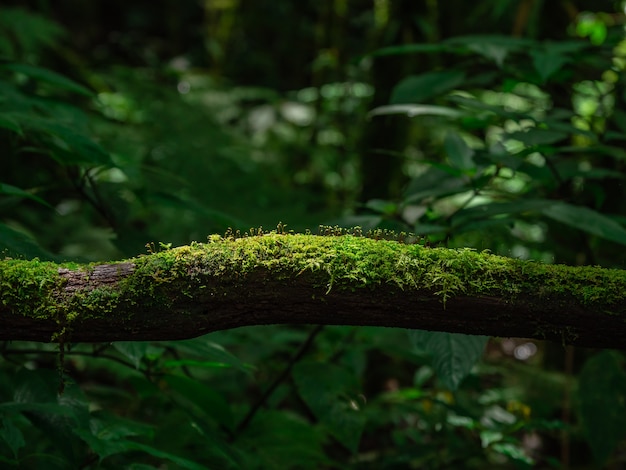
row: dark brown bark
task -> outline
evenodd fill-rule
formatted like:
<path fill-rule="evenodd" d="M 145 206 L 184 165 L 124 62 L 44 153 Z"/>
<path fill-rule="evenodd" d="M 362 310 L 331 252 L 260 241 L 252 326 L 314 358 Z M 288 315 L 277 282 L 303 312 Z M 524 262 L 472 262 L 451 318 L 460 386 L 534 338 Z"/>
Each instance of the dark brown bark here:
<path fill-rule="evenodd" d="M 400 288 L 383 284 L 367 287 L 339 287 L 328 290 L 321 277 L 312 273 L 280 279 L 267 269 L 257 269 L 235 281 L 229 280 L 221 282 L 218 277 L 203 279 L 194 292 L 175 296 L 168 292 L 171 302 L 153 302 L 149 296 L 160 295 L 158 291 L 136 294 L 121 287 L 114 306 L 104 298 L 101 304 L 94 304 L 93 299 L 81 305 L 80 294 L 102 288 L 114 288 L 135 271 L 135 263 L 126 263 L 99 266 L 88 273 L 59 268 L 59 274 L 68 281 L 56 295 L 60 308 L 69 303 L 80 315 L 72 322 L 33 318 L 0 305 L 0 340 L 50 341 L 65 325 L 69 327 L 62 337 L 64 341 L 89 342 L 164 340 L 190 338 L 214 331 L 244 326 L 287 323 L 298 324 L 370 325 L 432 330 L 506 337 L 512 336 L 545 339 L 561 343 L 604 348 L 626 348 L 626 323 L 622 314 L 608 314 L 593 307 L 584 307 L 570 298 L 556 296 L 546 300 L 545 296 L 524 294 L 513 299 L 496 296 L 459 296 L 447 300 L 444 306 L 441 298 L 426 290 Z M 141 302 L 141 295 L 145 295 L 146 302 Z M 104 314 L 100 309 L 110 309 Z"/>

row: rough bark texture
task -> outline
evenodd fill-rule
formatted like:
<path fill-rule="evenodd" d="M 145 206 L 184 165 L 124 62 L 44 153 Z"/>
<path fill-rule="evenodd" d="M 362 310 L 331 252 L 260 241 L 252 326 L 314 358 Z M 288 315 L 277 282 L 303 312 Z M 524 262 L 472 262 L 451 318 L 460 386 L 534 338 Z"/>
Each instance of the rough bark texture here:
<path fill-rule="evenodd" d="M 234 240 L 213 237 L 209 244 L 196 244 L 117 263 L 83 266 L 62 266 L 34 261 L 0 261 L 0 340 L 95 342 L 180 339 L 198 336 L 209 332 L 243 326 L 284 323 L 313 324 L 374 325 L 498 336 L 546 339 L 561 343 L 610 348 L 626 348 L 626 272 L 593 267 L 575 268 L 520 261 L 467 250 L 434 249 L 349 236 L 331 237 L 273 235 Z"/>

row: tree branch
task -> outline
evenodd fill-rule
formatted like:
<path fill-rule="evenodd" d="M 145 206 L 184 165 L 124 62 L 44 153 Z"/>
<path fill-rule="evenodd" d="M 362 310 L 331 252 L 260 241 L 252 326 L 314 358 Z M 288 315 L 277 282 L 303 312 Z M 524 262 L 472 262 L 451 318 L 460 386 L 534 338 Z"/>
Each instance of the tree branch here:
<path fill-rule="evenodd" d="M 17 260 L 0 260 L 0 340 L 95 342 L 139 340 L 166 340 L 190 338 L 213 331 L 243 326 L 284 323 L 304 324 L 375 325 L 510 337 L 527 337 L 593 347 L 626 348 L 626 271 L 587 267 L 551 265 L 500 257 L 467 249 L 453 250 L 351 236 L 284 235 L 272 234 L 236 239 L 211 236 L 207 244 L 198 243 L 116 263 L 80 266 Z"/>

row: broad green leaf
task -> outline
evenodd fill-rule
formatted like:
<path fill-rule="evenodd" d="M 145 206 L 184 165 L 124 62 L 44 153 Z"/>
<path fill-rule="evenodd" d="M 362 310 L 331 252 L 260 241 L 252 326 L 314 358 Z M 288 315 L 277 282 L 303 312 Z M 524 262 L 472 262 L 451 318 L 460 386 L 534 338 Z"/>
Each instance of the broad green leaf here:
<path fill-rule="evenodd" d="M 535 69 L 538 73 L 543 83 L 545 83 L 552 75 L 563 67 L 563 66 L 571 61 L 569 57 L 553 51 L 550 51 L 539 49 L 529 51 L 533 60 L 533 64 Z"/>
<path fill-rule="evenodd" d="M 255 369 L 254 365 L 244 362 L 224 348 L 223 346 L 213 341 L 210 341 L 207 336 L 186 340 L 162 342 L 162 344 L 167 345 L 181 352 L 192 355 L 200 359 L 200 362 L 205 363 L 207 367 L 219 367 L 228 366 L 249 374 Z"/>
<path fill-rule="evenodd" d="M 0 68 L 8 69 L 14 72 L 21 73 L 33 79 L 48 83 L 54 86 L 64 90 L 84 95 L 90 97 L 94 95 L 91 91 L 66 77 L 50 70 L 22 63 L 8 63 L 0 65 Z"/>
<path fill-rule="evenodd" d="M 232 368 L 231 364 L 226 363 L 222 362 L 204 361 L 188 359 L 182 359 L 180 360 L 168 360 L 163 362 L 163 366 L 167 368 L 193 367 L 206 368 L 212 369 L 213 368 Z"/>
<path fill-rule="evenodd" d="M 360 404 L 357 397 L 357 385 L 356 380 L 350 372 L 338 366 L 332 364 L 312 363 L 300 363 L 294 368 L 292 375 L 300 396 L 312 412 L 328 429 L 329 433 L 348 449 L 353 452 L 357 452 L 365 422 L 365 416 L 360 410 Z"/>
<path fill-rule="evenodd" d="M 475 153 L 465 142 L 458 133 L 452 132 L 447 132 L 444 142 L 444 148 L 452 166 L 462 170 L 467 171 L 475 168 L 476 166 L 473 160 L 473 157 Z"/>
<path fill-rule="evenodd" d="M 624 357 L 612 351 L 603 351 L 588 359 L 583 367 L 579 377 L 578 395 L 579 399 L 579 409 L 583 428 L 589 444 L 597 461 L 601 465 L 610 457 L 619 442 L 626 437 L 626 428 L 623 423 L 626 415 L 626 374 L 623 368 Z"/>
<path fill-rule="evenodd" d="M 521 445 L 516 445 L 512 443 L 506 442 L 499 442 L 492 445 L 492 449 L 497 452 L 522 465 L 525 467 L 516 467 L 519 468 L 532 468 L 531 466 L 535 463 L 533 458 L 529 457 Z"/>
<path fill-rule="evenodd" d="M 567 133 L 545 129 L 534 127 L 536 128 L 531 128 L 525 131 L 517 131 L 506 134 L 506 137 L 519 141 L 529 146 L 548 145 L 558 142 L 568 137 Z"/>
<path fill-rule="evenodd" d="M 445 170 L 440 166 L 437 167 L 433 166 L 419 176 L 411 180 L 405 191 L 403 203 L 417 203 L 427 198 L 442 197 L 467 191 L 471 189 L 467 182 L 462 178 Z"/>
<path fill-rule="evenodd" d="M 502 66 L 509 53 L 521 50 L 535 44 L 535 42 L 527 39 L 501 35 L 468 35 L 466 36 L 458 36 L 445 40 L 443 43 L 461 46 L 486 58 L 493 61 L 500 67 Z"/>
<path fill-rule="evenodd" d="M 112 343 L 113 347 L 130 360 L 137 370 L 140 366 L 143 359 L 146 355 L 150 342 L 128 341 L 126 342 L 116 342 Z"/>
<path fill-rule="evenodd" d="M 52 154 L 62 165 L 72 165 L 82 163 L 107 166 L 114 166 L 110 156 L 102 147 L 89 137 L 73 130 L 68 125 L 41 121 L 39 130 L 47 133 L 51 136 L 58 138 L 62 140 L 62 145 L 53 140 L 49 143 L 53 148 Z"/>
<path fill-rule="evenodd" d="M 486 111 L 491 112 L 502 118 L 514 119 L 515 120 L 528 119 L 534 121 L 534 119 L 530 114 L 519 112 L 509 111 L 502 106 L 491 105 L 484 103 L 478 99 L 455 95 L 447 97 L 448 100 L 461 106 L 469 108 L 472 110 Z"/>
<path fill-rule="evenodd" d="M 620 109 L 616 109 L 614 110 L 613 111 L 612 118 L 612 122 L 617 126 L 622 133 L 622 134 L 626 134 L 626 111 L 624 111 Z"/>
<path fill-rule="evenodd" d="M 104 411 L 100 411 L 92 414 L 89 429 L 94 436 L 101 440 L 117 440 L 133 436 L 143 436 L 152 439 L 154 436 L 154 428 L 153 426 L 123 418 Z"/>
<path fill-rule="evenodd" d="M 55 257 L 50 253 L 43 249 L 38 243 L 25 233 L 16 230 L 4 224 L 0 223 L 0 254 L 4 256 L 21 256 L 28 259 L 38 258 L 42 260 L 53 260 Z"/>
<path fill-rule="evenodd" d="M 67 384 L 63 395 L 59 396 L 57 392 L 59 381 L 58 373 L 54 370 L 38 369 L 32 371 L 21 369 L 15 378 L 14 402 L 7 405 L 23 406 L 21 413 L 50 440 L 53 445 L 73 464 L 77 462 L 80 457 L 76 452 L 73 439 L 73 429 L 86 429 L 88 425 L 88 412 L 86 400 L 77 386 L 71 384 Z"/>
<path fill-rule="evenodd" d="M 444 233 L 448 231 L 449 227 L 444 225 L 421 223 L 417 223 L 413 229 L 414 233 L 420 236 L 437 234 L 440 233 Z"/>
<path fill-rule="evenodd" d="M 547 217 L 565 224 L 569 226 L 617 243 L 626 245 L 626 229 L 622 226 L 607 216 L 586 207 L 572 205 L 562 202 L 557 202 L 546 207 L 542 212 Z"/>
<path fill-rule="evenodd" d="M 27 191 L 21 189 L 17 187 L 11 185 L 0 183 L 0 195 L 4 194 L 10 196 L 18 197 L 23 198 L 27 198 L 35 201 L 49 208 L 53 209 L 53 207 L 42 199 Z"/>
<path fill-rule="evenodd" d="M 229 429 L 233 428 L 233 417 L 230 406 L 220 393 L 198 381 L 186 377 L 173 375 L 167 375 L 164 379 L 174 396 L 181 400 L 185 405 L 194 407 L 195 411 L 200 410 L 220 424 Z"/>
<path fill-rule="evenodd" d="M 447 107 L 432 105 L 402 104 L 397 104 L 395 105 L 391 105 L 376 107 L 368 113 L 368 117 L 371 117 L 381 115 L 387 115 L 402 114 L 408 117 L 425 116 L 440 116 L 454 119 L 458 119 L 464 116 L 464 113 L 455 109 Z"/>
<path fill-rule="evenodd" d="M 293 468 L 307 470 L 314 470 L 324 468 L 333 468 L 324 452 L 324 436 L 319 426 L 310 425 L 304 418 L 289 411 L 273 410 L 260 410 L 238 440 L 237 444 L 246 451 L 242 456 L 244 460 L 242 469 L 247 468 L 277 470 Z"/>
<path fill-rule="evenodd" d="M 5 416 L 1 419 L 0 436 L 9 447 L 15 458 L 18 456 L 19 449 L 25 446 L 24 436 L 20 430 L 9 416 Z"/>
<path fill-rule="evenodd" d="M 456 390 L 464 378 L 468 375 L 475 364 L 482 356 L 488 337 L 482 336 L 473 336 L 453 333 L 412 330 L 409 334 L 414 347 L 419 350 L 425 351 L 433 356 L 433 367 L 437 375 L 450 390 Z"/>
<path fill-rule="evenodd" d="M 12 131 L 21 136 L 23 135 L 23 131 L 19 121 L 12 116 L 8 113 L 2 113 L 0 116 L 0 128 L 8 129 L 8 130 Z"/>
<path fill-rule="evenodd" d="M 420 103 L 436 96 L 440 95 L 457 87 L 462 84 L 465 78 L 465 73 L 460 71 L 442 71 L 440 72 L 430 72 L 416 76 L 410 76 L 404 79 L 393 89 L 390 100 L 391 105 L 397 104 Z"/>
<path fill-rule="evenodd" d="M 397 205 L 393 202 L 379 199 L 373 199 L 365 202 L 365 207 L 372 210 L 372 211 L 388 215 L 394 214 L 398 209 Z"/>
<path fill-rule="evenodd" d="M 429 43 L 420 43 L 416 44 L 409 44 L 387 47 L 376 50 L 370 55 L 375 56 L 404 55 L 409 54 L 438 52 L 451 50 L 455 49 L 443 43 L 437 43 L 433 44 Z"/>
<path fill-rule="evenodd" d="M 81 439 L 87 443 L 92 451 L 97 454 L 101 461 L 112 455 L 133 451 L 139 451 L 158 458 L 172 462 L 181 468 L 192 470 L 207 470 L 207 467 L 189 460 L 158 449 L 146 444 L 141 443 L 124 439 L 103 439 L 88 432 L 83 430 L 77 430 L 76 433 Z"/>
<path fill-rule="evenodd" d="M 0 17 L 0 27 L 3 31 L 3 35 L 11 37 L 11 42 L 7 41 L 8 57 L 20 54 L 37 56 L 42 48 L 54 48 L 58 43 L 60 39 L 66 35 L 66 31 L 57 23 L 51 20 L 49 17 L 35 13 L 31 10 L 23 8 L 10 8 L 3 5 Z M 19 46 L 20 51 L 17 54 L 13 49 L 14 44 Z"/>
<path fill-rule="evenodd" d="M 520 214 L 530 212 L 538 213 L 544 210 L 554 202 L 552 201 L 540 199 L 536 200 L 532 199 L 521 199 L 516 201 L 500 203 L 498 202 L 487 203 L 462 209 L 455 214 L 451 220 L 454 228 L 475 220 L 484 220 L 496 216 L 514 214 Z"/>

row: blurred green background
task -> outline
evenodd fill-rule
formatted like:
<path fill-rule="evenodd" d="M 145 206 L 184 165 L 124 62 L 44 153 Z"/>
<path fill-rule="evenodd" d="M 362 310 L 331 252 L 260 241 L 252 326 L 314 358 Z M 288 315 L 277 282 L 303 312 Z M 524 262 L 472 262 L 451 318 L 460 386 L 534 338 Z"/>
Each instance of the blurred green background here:
<path fill-rule="evenodd" d="M 5 257 L 61 261 L 107 261 L 146 253 L 146 244 L 203 242 L 209 234 L 286 223 L 288 229 L 316 231 L 319 224 L 414 232 L 443 247 L 465 247 L 544 262 L 624 268 L 626 261 L 626 110 L 626 19 L 624 1 L 458 0 L 251 0 L 117 1 L 4 1 L 0 12 L 0 249 Z M 398 468 L 622 468 L 626 462 L 626 377 L 623 353 L 590 351 L 515 339 L 483 339 L 368 328 L 283 326 L 238 329 L 184 342 L 76 345 L 66 354 L 66 391 L 59 396 L 54 346 L 5 342 L 0 370 L 0 461 L 9 468 Z"/>

